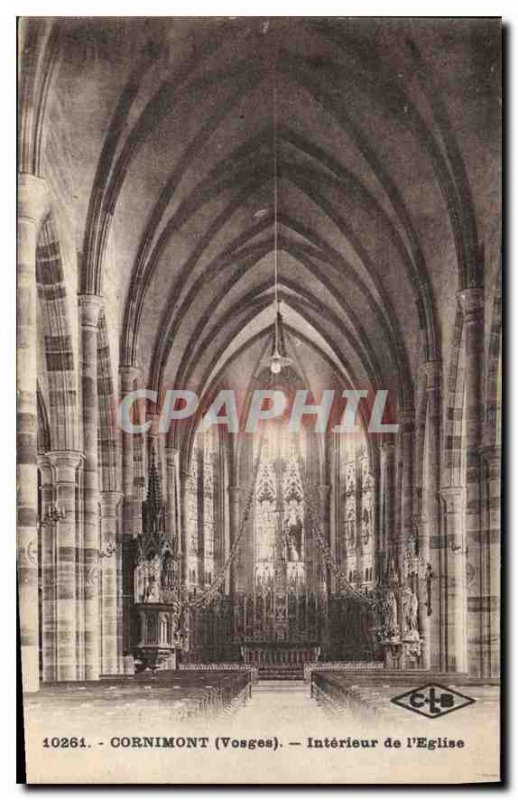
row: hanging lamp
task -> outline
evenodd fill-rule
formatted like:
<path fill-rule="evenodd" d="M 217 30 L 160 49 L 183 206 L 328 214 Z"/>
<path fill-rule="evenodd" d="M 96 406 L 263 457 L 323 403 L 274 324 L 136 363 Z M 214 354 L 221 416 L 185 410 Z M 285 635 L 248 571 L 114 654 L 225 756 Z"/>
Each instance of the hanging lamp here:
<path fill-rule="evenodd" d="M 273 174 L 274 196 L 274 316 L 274 339 L 272 352 L 269 359 L 269 366 L 272 374 L 276 375 L 280 373 L 283 367 L 290 365 L 292 361 L 286 354 L 284 338 L 284 334 L 282 328 L 282 317 L 280 310 L 278 291 L 278 179 L 277 156 L 277 97 L 276 86 L 273 90 Z"/>

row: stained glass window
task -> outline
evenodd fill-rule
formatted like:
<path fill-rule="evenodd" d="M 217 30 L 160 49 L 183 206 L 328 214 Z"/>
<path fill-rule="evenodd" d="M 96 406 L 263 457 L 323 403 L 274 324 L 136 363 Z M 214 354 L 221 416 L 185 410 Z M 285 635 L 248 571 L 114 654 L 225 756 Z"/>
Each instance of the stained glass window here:
<path fill-rule="evenodd" d="M 256 486 L 255 529 L 256 557 L 256 574 L 259 581 L 273 577 L 277 521 L 277 481 L 275 469 L 275 450 L 273 442 L 266 437 L 262 444 L 259 469 Z"/>
<path fill-rule="evenodd" d="M 186 519 L 188 555 L 188 570 L 190 583 L 197 583 L 198 563 L 198 469 L 197 444 L 195 444 L 192 454 L 189 475 L 187 480 L 186 503 Z"/>
<path fill-rule="evenodd" d="M 214 553 L 215 541 L 215 472 L 217 461 L 217 436 L 213 429 L 203 433 L 197 433 L 195 438 L 186 489 L 186 512 L 189 582 L 195 585 L 203 580 L 206 585 L 212 583 L 215 575 L 215 557 Z M 198 574 L 203 569 L 203 575 Z"/>
<path fill-rule="evenodd" d="M 214 543 L 215 539 L 214 500 L 214 466 L 216 457 L 215 436 L 212 428 L 203 436 L 203 502 L 204 550 L 204 570 L 205 574 L 204 578 L 206 583 L 211 583 L 214 575 Z"/>
<path fill-rule="evenodd" d="M 349 577 L 349 581 L 359 585 L 373 583 L 373 553 L 375 545 L 374 541 L 373 480 L 367 450 L 363 439 L 351 438 L 341 442 L 341 480 L 343 504 L 341 514 L 343 534 L 339 549 L 341 566 Z"/>
<path fill-rule="evenodd" d="M 273 429 L 267 432 L 261 444 L 260 463 L 255 492 L 255 540 L 256 584 L 263 585 L 270 582 L 281 564 L 285 564 L 288 583 L 302 584 L 304 577 L 304 495 L 301 471 L 301 444 L 299 436 Z"/>

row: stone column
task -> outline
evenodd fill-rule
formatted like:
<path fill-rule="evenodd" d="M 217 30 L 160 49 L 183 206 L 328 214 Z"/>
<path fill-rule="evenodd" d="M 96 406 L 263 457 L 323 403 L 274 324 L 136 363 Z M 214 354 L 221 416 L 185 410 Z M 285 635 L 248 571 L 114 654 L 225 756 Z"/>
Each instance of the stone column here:
<path fill-rule="evenodd" d="M 441 668 L 458 672 L 467 672 L 468 666 L 466 568 L 466 538 L 463 524 L 464 518 L 464 489 L 460 487 L 444 487 L 440 492 L 443 503 L 443 516 L 444 534 L 442 543 L 444 552 L 444 566 L 440 582 L 436 580 L 437 594 L 442 590 L 444 594 L 443 607 L 443 618 L 445 657 L 440 664 Z M 440 598 L 434 598 L 434 602 L 439 603 Z"/>
<path fill-rule="evenodd" d="M 240 518 L 241 496 L 241 488 L 238 486 L 229 486 L 228 490 L 229 494 L 230 528 L 230 548 L 231 550 L 239 532 Z M 236 589 L 238 590 L 242 588 L 239 584 L 237 573 L 238 569 L 238 560 L 239 556 L 236 556 L 230 567 L 230 593 L 233 594 Z"/>
<path fill-rule="evenodd" d="M 46 518 L 46 510 L 52 507 L 54 503 L 54 486 L 52 465 L 46 455 L 39 455 L 38 461 L 41 477 L 41 516 L 40 525 L 41 547 L 41 604 L 42 680 L 46 682 L 56 681 L 56 576 L 55 572 L 56 558 L 56 536 L 55 523 Z"/>
<path fill-rule="evenodd" d="M 99 518 L 98 453 L 98 408 L 97 385 L 97 352 L 98 322 L 103 300 L 98 295 L 79 295 L 80 324 L 82 349 L 82 394 L 84 465 L 83 487 L 84 509 L 84 627 L 85 680 L 98 680 L 100 672 L 99 600 Z"/>
<path fill-rule="evenodd" d="M 28 174 L 21 174 L 18 181 L 17 254 L 17 309 L 16 320 L 17 338 L 16 371 L 17 397 L 17 555 L 20 631 L 23 686 L 25 692 L 37 691 L 39 687 L 38 596 L 38 539 L 37 524 L 38 502 L 37 475 L 37 334 L 36 248 L 39 231 L 48 207 L 48 196 L 45 181 Z"/>
<path fill-rule="evenodd" d="M 197 526 L 198 530 L 197 541 L 197 561 L 198 585 L 201 592 L 205 589 L 205 518 L 204 495 L 204 450 L 203 445 L 193 450 L 192 457 L 197 459 Z"/>
<path fill-rule="evenodd" d="M 182 546 L 180 532 L 180 513 L 179 492 L 180 488 L 179 473 L 179 450 L 169 445 L 166 448 L 166 458 L 167 480 L 166 491 L 168 530 L 171 540 L 175 545 L 178 558 L 181 558 Z"/>
<path fill-rule="evenodd" d="M 381 478 L 380 495 L 382 499 L 381 510 L 380 528 L 381 532 L 380 540 L 382 549 L 385 553 L 385 562 L 384 569 L 388 567 L 391 555 L 395 550 L 394 545 L 396 536 L 395 525 L 395 446 L 393 442 L 385 441 L 381 446 L 381 467 L 380 465 Z"/>
<path fill-rule="evenodd" d="M 232 543 L 237 538 L 243 518 L 248 507 L 248 516 L 245 523 L 236 560 L 236 590 L 250 594 L 254 593 L 255 581 L 254 565 L 255 561 L 255 536 L 254 532 L 255 518 L 255 505 L 252 498 L 251 506 L 247 506 L 252 493 L 254 492 L 253 479 L 257 458 L 251 437 L 245 437 L 240 447 L 239 468 L 237 482 L 240 486 L 239 499 L 235 498 L 237 504 L 235 518 L 231 527 Z M 279 493 L 275 518 L 277 530 L 279 529 L 282 504 Z M 276 468 L 275 477 L 278 493 L 280 476 Z"/>
<path fill-rule="evenodd" d="M 486 666 L 486 674 L 492 677 L 500 677 L 500 560 L 501 554 L 500 549 L 501 525 L 500 520 L 501 494 L 501 448 L 497 446 L 485 447 L 482 456 L 484 466 L 485 488 L 484 496 L 485 504 L 485 523 L 483 529 L 483 539 L 481 544 L 484 549 L 482 562 L 484 566 L 485 580 L 484 595 L 488 597 L 485 619 L 485 638 L 487 643 Z"/>
<path fill-rule="evenodd" d="M 77 558 L 76 523 L 76 499 L 77 471 L 83 457 L 80 453 L 73 451 L 53 451 L 46 454 L 54 473 L 54 486 L 55 508 L 62 517 L 57 519 L 55 526 L 56 543 L 55 548 L 56 568 L 55 579 L 56 605 L 55 609 L 56 651 L 56 681 L 72 681 L 78 679 L 77 652 L 76 562 Z"/>
<path fill-rule="evenodd" d="M 425 580 L 425 575 L 418 575 L 417 584 L 418 610 L 418 626 L 420 635 L 423 641 L 422 645 L 420 663 L 420 668 L 426 669 L 430 669 L 431 665 L 431 654 L 432 648 L 436 658 L 440 651 L 440 640 L 432 642 L 432 638 L 428 603 L 427 588 Z M 413 519 L 413 523 L 416 533 L 420 561 L 423 566 L 428 563 L 428 555 L 429 551 L 428 542 L 429 538 L 428 521 L 423 515 L 414 515 Z M 438 669 L 438 664 L 433 665 Z M 440 617 L 436 615 L 437 619 Z"/>
<path fill-rule="evenodd" d="M 414 419 L 415 415 L 413 410 L 406 410 L 400 414 L 399 419 L 401 439 L 402 473 L 401 504 L 401 516 L 399 536 L 399 558 L 402 559 L 409 536 L 411 532 L 413 503 L 413 463 L 414 441 Z"/>
<path fill-rule="evenodd" d="M 231 541 L 230 501 L 228 489 L 228 471 L 227 462 L 223 453 L 222 455 L 222 469 L 220 485 L 221 508 L 222 512 L 221 551 L 221 559 L 220 568 L 225 562 L 230 553 Z M 232 575 L 233 569 L 231 565 L 225 576 L 224 590 L 226 595 L 230 595 L 232 590 Z"/>
<path fill-rule="evenodd" d="M 134 446 L 135 434 L 121 430 L 122 448 L 122 477 L 123 499 L 123 527 L 121 541 L 121 572 L 120 581 L 122 588 L 122 671 L 127 674 L 134 674 L 133 656 L 131 652 L 131 627 L 133 584 L 133 548 L 135 506 L 134 475 Z M 119 371 L 121 400 L 136 388 L 138 369 L 135 365 L 121 365 Z"/>
<path fill-rule="evenodd" d="M 337 448 L 336 447 L 336 438 L 333 434 L 326 438 L 325 452 L 326 456 L 326 481 L 329 485 L 326 493 L 327 497 L 326 502 L 326 526 L 328 533 L 328 537 L 329 547 L 335 563 L 337 563 L 338 550 L 337 537 L 336 514 L 336 484 L 335 480 L 339 473 Z M 330 570 L 329 577 L 329 591 L 331 595 L 336 591 L 336 575 Z"/>
<path fill-rule="evenodd" d="M 374 456 L 373 462 L 371 465 L 372 473 L 372 531 L 371 531 L 373 546 L 373 558 L 372 562 L 373 574 L 373 582 L 376 583 L 376 577 L 380 572 L 380 561 L 381 537 L 380 518 L 381 508 L 380 497 L 381 475 L 381 458 L 379 449 L 377 449 Z"/>
<path fill-rule="evenodd" d="M 181 562 L 181 578 L 184 586 L 188 587 L 190 585 L 189 568 L 189 557 L 190 549 L 189 534 L 187 522 L 187 494 L 188 482 L 190 478 L 190 473 L 186 471 L 182 462 L 181 452 L 179 455 L 179 461 L 181 466 L 180 471 L 180 492 L 181 502 L 180 506 L 181 518 L 181 532 L 183 541 L 182 548 L 183 556 Z"/>
<path fill-rule="evenodd" d="M 418 538 L 419 554 L 423 564 L 430 564 L 433 574 L 440 575 L 442 570 L 440 547 L 431 548 L 431 539 L 440 546 L 440 510 L 439 499 L 441 454 L 440 450 L 441 432 L 441 387 L 442 365 L 439 360 L 424 362 L 422 369 L 426 377 L 426 412 L 425 441 L 422 454 L 427 460 L 425 473 L 426 485 L 422 487 L 426 505 L 423 507 L 422 524 L 418 524 Z M 430 668 L 432 650 L 434 654 L 440 653 L 441 641 L 440 622 L 438 610 L 432 606 L 432 616 L 427 608 L 420 608 L 420 630 L 424 639 L 423 652 L 423 668 Z"/>
<path fill-rule="evenodd" d="M 118 603 L 119 599 L 117 595 L 117 549 L 119 545 L 117 538 L 117 509 L 122 496 L 121 492 L 111 490 L 101 492 L 101 525 L 102 537 L 100 557 L 101 577 L 101 674 L 106 675 L 118 674 L 119 670 L 118 635 Z"/>
<path fill-rule="evenodd" d="M 318 491 L 316 495 L 318 502 L 318 507 L 314 509 L 318 514 L 318 518 L 314 521 L 318 527 L 322 540 L 327 546 L 328 552 L 332 553 L 330 539 L 330 530 L 329 519 L 331 486 L 326 483 L 321 483 L 318 487 Z M 330 596 L 332 581 L 334 582 L 334 577 L 319 544 L 315 533 L 316 552 L 324 566 L 325 582 L 326 595 Z M 317 580 L 319 590 L 323 588 L 321 583 Z"/>
<path fill-rule="evenodd" d="M 484 655 L 483 609 L 488 600 L 482 593 L 480 526 L 480 456 L 482 441 L 482 384 L 484 349 L 484 291 L 479 288 L 469 288 L 459 292 L 459 300 L 464 316 L 465 348 L 465 399 L 466 485 L 465 507 L 468 585 L 468 623 L 469 669 L 470 674 L 484 676 L 487 671 Z"/>
<path fill-rule="evenodd" d="M 184 585 L 182 573 L 183 549 L 181 526 L 180 487 L 180 451 L 168 443 L 165 450 L 166 462 L 166 493 L 167 515 L 167 529 L 177 560 L 177 580 L 180 587 Z M 178 619 L 179 629 L 172 630 L 172 642 L 175 636 L 183 633 L 182 620 Z"/>
<path fill-rule="evenodd" d="M 355 522 L 355 544 L 354 548 L 355 580 L 358 588 L 360 588 L 363 577 L 362 515 L 363 509 L 363 489 L 362 458 L 356 450 L 355 459 L 355 509 L 356 513 Z"/>
<path fill-rule="evenodd" d="M 401 510 L 399 524 L 399 529 L 397 533 L 397 566 L 400 586 L 404 580 L 405 568 L 405 553 L 412 530 L 413 494 L 413 465 L 414 443 L 414 423 L 415 415 L 413 410 L 407 409 L 400 413 L 398 421 L 400 425 L 401 471 L 401 485 L 400 506 Z M 398 605 L 399 627 L 402 634 L 405 632 L 404 611 L 401 591 L 398 598 Z"/>
<path fill-rule="evenodd" d="M 123 430 L 121 431 L 122 449 L 122 482 L 124 498 L 124 509 L 123 516 L 124 524 L 123 535 L 131 537 L 133 534 L 133 500 L 134 490 L 133 481 L 134 459 L 134 434 Z M 135 389 L 138 372 L 138 368 L 132 365 L 121 365 L 119 370 L 120 376 L 120 400 Z"/>

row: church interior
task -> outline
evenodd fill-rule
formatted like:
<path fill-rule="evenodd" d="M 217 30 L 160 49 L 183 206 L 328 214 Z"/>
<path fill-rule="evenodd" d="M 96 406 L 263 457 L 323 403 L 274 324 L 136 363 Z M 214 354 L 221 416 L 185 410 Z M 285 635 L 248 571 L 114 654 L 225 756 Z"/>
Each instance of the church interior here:
<path fill-rule="evenodd" d="M 18 570 L 21 665 L 26 702 L 42 710 L 67 693 L 68 710 L 89 692 L 91 712 L 109 695 L 144 699 L 146 681 L 186 715 L 231 707 L 254 692 L 310 685 L 322 704 L 371 706 L 431 676 L 470 690 L 482 704 L 496 702 L 500 669 L 501 274 L 500 25 L 489 18 L 454 24 L 443 19 L 241 18 L 26 18 L 19 23 L 18 218 L 17 274 Z M 139 389 L 195 392 L 203 408 L 219 391 L 233 389 L 244 416 L 255 390 L 306 391 L 316 405 L 325 390 L 362 390 L 354 432 L 320 431 L 310 410 L 294 433 L 281 415 L 253 431 L 204 424 L 201 410 L 161 431 L 157 404 L 140 400 L 132 409 L 135 433 L 119 426 L 119 401 Z M 377 392 L 386 391 L 385 433 L 370 433 L 367 407 Z"/>

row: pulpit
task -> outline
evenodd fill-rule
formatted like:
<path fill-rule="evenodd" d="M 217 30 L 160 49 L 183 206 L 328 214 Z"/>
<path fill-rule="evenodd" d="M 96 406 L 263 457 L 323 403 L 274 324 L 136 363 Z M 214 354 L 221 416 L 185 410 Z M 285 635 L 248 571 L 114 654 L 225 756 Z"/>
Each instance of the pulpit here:
<path fill-rule="evenodd" d="M 134 604 L 133 647 L 137 671 L 176 668 L 177 651 L 182 645 L 180 618 L 182 611 L 179 583 L 179 572 L 175 542 L 167 535 L 165 523 L 165 507 L 162 500 L 159 475 L 154 453 L 152 453 L 147 498 L 143 505 L 143 532 L 137 539 L 136 561 L 134 567 Z"/>

